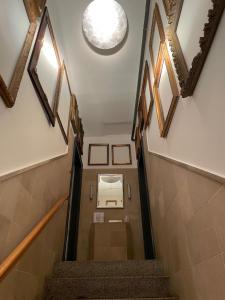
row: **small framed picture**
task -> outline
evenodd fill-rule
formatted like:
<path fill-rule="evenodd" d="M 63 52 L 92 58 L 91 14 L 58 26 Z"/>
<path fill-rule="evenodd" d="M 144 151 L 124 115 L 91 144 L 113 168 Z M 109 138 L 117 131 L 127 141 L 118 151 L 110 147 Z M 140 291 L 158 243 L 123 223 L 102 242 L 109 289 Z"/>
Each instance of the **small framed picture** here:
<path fill-rule="evenodd" d="M 112 164 L 115 165 L 131 165 L 132 163 L 131 145 L 129 144 L 122 144 L 118 145 L 112 145 Z"/>
<path fill-rule="evenodd" d="M 89 144 L 88 159 L 88 165 L 91 166 L 101 166 L 109 165 L 109 144 Z"/>

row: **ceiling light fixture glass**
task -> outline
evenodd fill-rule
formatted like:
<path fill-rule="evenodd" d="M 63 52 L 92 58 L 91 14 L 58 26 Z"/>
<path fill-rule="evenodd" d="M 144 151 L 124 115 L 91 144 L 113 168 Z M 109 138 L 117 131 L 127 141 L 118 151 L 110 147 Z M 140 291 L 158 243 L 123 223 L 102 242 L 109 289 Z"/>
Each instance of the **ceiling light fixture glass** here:
<path fill-rule="evenodd" d="M 91 44 L 96 47 L 100 49 L 110 49 L 114 48 L 121 43 L 124 39 L 126 35 L 128 26 L 128 22 L 127 17 L 121 5 L 117 1 L 113 0 L 93 0 L 86 9 L 83 16 L 83 31 L 86 37 Z"/>

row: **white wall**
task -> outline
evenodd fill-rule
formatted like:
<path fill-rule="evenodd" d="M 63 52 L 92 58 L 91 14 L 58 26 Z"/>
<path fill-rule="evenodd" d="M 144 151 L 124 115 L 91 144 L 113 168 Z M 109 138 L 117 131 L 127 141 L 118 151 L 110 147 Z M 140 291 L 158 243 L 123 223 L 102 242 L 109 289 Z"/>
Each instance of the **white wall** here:
<path fill-rule="evenodd" d="M 106 135 L 108 136 L 96 137 L 85 137 L 84 140 L 84 150 L 83 159 L 84 169 L 98 169 L 96 168 L 105 169 L 114 169 L 127 168 L 125 169 L 132 168 L 137 168 L 137 163 L 136 159 L 135 146 L 134 142 L 131 141 L 130 135 Z M 107 166 L 88 166 L 88 154 L 89 144 L 99 144 L 97 143 L 109 144 L 109 165 Z M 111 145 L 113 145 L 114 144 L 130 144 L 131 146 L 132 161 L 132 165 L 120 165 L 122 166 L 116 165 L 112 165 L 112 156 Z"/>
<path fill-rule="evenodd" d="M 0 176 L 63 154 L 68 150 L 57 122 L 55 128 L 49 125 L 47 118 L 37 97 L 27 71 L 27 65 L 26 67 L 18 95 L 15 106 L 12 109 L 6 108 L 2 100 L 0 100 Z M 0 72 L 3 76 L 8 84 L 10 80 L 14 66 L 29 25 L 23 4 L 23 1 L 11 0 L 10 1 L 0 0 L 0 39 L 1 43 L 0 52 Z M 49 1 L 48 5 L 51 13 L 53 5 L 53 1 Z M 55 25 L 54 18 L 52 18 L 53 26 Z M 57 37 L 58 38 L 57 30 L 54 30 Z M 59 38 L 57 43 L 61 45 Z"/>
<path fill-rule="evenodd" d="M 83 14 L 86 8 L 92 0 L 50 0 L 50 2 L 54 1 L 54 8 L 57 15 L 57 21 L 60 25 L 62 36 L 65 46 L 66 61 L 71 62 L 68 66 L 68 71 L 73 79 L 71 84 L 76 93 L 80 112 L 82 116 L 86 136 L 97 136 L 113 134 L 126 134 L 130 133 L 133 116 L 134 104 L 136 96 L 136 91 L 141 50 L 141 46 L 144 18 L 146 0 L 117 0 L 123 7 L 127 15 L 129 23 L 129 33 L 125 44 L 120 50 L 112 55 L 102 55 L 92 50 L 85 40 L 82 30 L 82 20 Z"/>
<path fill-rule="evenodd" d="M 166 139 L 160 138 L 155 108 L 150 126 L 147 131 L 148 143 L 149 151 L 157 153 L 191 165 L 220 176 L 225 177 L 225 137 L 224 133 L 225 127 L 225 61 L 224 57 L 225 49 L 225 37 L 224 33 L 225 23 L 225 16 L 223 15 L 220 25 L 196 89 L 193 96 L 185 99 L 180 98 L 169 133 Z M 206 20 L 205 15 L 210 1 L 201 0 L 200 2 L 193 0 L 189 1 L 184 1 L 184 5 L 180 22 L 178 28 L 178 32 L 186 59 L 189 63 L 193 55 L 198 49 L 198 39 L 202 34 L 203 24 Z M 150 14 L 148 38 L 146 46 L 146 58 L 149 62 L 151 69 L 151 65 L 148 48 L 153 9 L 156 1 L 152 1 Z M 164 25 L 167 23 L 162 1 L 157 1 L 159 6 Z M 198 16 L 189 17 L 196 12 L 195 6 L 200 4 L 201 8 L 197 10 Z M 151 70 L 151 78 L 153 83 L 153 75 Z M 170 91 L 164 90 L 165 94 Z M 200 23 L 202 25 L 200 31 Z"/>

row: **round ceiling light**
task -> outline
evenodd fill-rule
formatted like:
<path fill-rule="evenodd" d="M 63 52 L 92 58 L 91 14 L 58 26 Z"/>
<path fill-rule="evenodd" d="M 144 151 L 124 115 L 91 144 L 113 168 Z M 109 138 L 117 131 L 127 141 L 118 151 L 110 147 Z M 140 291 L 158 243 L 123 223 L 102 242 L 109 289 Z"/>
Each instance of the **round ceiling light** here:
<path fill-rule="evenodd" d="M 86 9 L 83 16 L 83 31 L 86 37 L 91 44 L 96 47 L 100 49 L 110 49 L 114 48 L 121 43 L 124 39 L 126 35 L 127 31 L 128 23 L 126 15 L 123 9 L 119 3 L 114 0 L 93 0 Z"/>

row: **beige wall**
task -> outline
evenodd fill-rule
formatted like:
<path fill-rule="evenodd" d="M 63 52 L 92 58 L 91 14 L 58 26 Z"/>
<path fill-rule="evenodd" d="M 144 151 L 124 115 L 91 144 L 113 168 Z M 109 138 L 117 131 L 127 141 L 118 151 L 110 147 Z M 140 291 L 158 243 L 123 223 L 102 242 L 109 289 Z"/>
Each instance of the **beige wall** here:
<path fill-rule="evenodd" d="M 125 216 L 128 216 L 130 225 L 132 240 L 132 251 L 132 255 L 134 259 L 144 259 L 144 253 L 142 232 L 140 204 L 139 193 L 138 180 L 138 176 L 137 169 L 118 169 L 120 170 L 112 169 L 94 169 L 90 170 L 84 170 L 83 176 L 82 193 L 81 199 L 80 220 L 79 226 L 78 247 L 78 260 L 89 260 L 89 238 L 90 230 L 93 219 L 93 213 L 97 211 L 104 212 L 105 214 L 105 220 L 106 222 L 111 219 L 124 219 Z M 124 190 L 125 194 L 124 197 L 125 201 L 124 205 L 125 205 L 124 209 L 96 209 L 97 178 L 97 173 L 115 174 L 113 173 L 124 174 Z M 131 186 L 132 192 L 132 199 L 128 200 L 127 190 L 127 186 L 128 182 Z M 89 193 L 91 184 L 93 185 L 94 194 L 93 201 L 89 200 Z"/>
<path fill-rule="evenodd" d="M 70 174 L 73 146 L 73 139 L 71 134 L 69 149 L 69 154 L 63 157 L 36 168 L 29 171 L 0 182 L 0 261 L 2 261 L 15 247 L 31 230 L 36 223 L 44 216 L 59 198 L 69 193 Z M 45 276 L 50 272 L 55 262 L 61 258 L 65 228 L 66 210 L 66 205 L 53 219 L 27 253 L 22 258 L 13 270 L 0 285 L 0 299 L 22 299 L 36 299 L 36 295 L 41 292 L 42 287 Z M 29 288 L 27 293 L 25 287 Z M 18 298 L 15 297 L 18 292 Z"/>
<path fill-rule="evenodd" d="M 179 165 L 149 153 L 146 150 L 148 180 L 149 178 L 150 201 L 155 242 L 156 246 L 157 255 L 162 261 L 166 271 L 171 276 L 171 285 L 173 292 L 178 295 L 180 300 L 220 300 L 225 299 L 225 204 L 225 186 L 222 184 Z"/>

